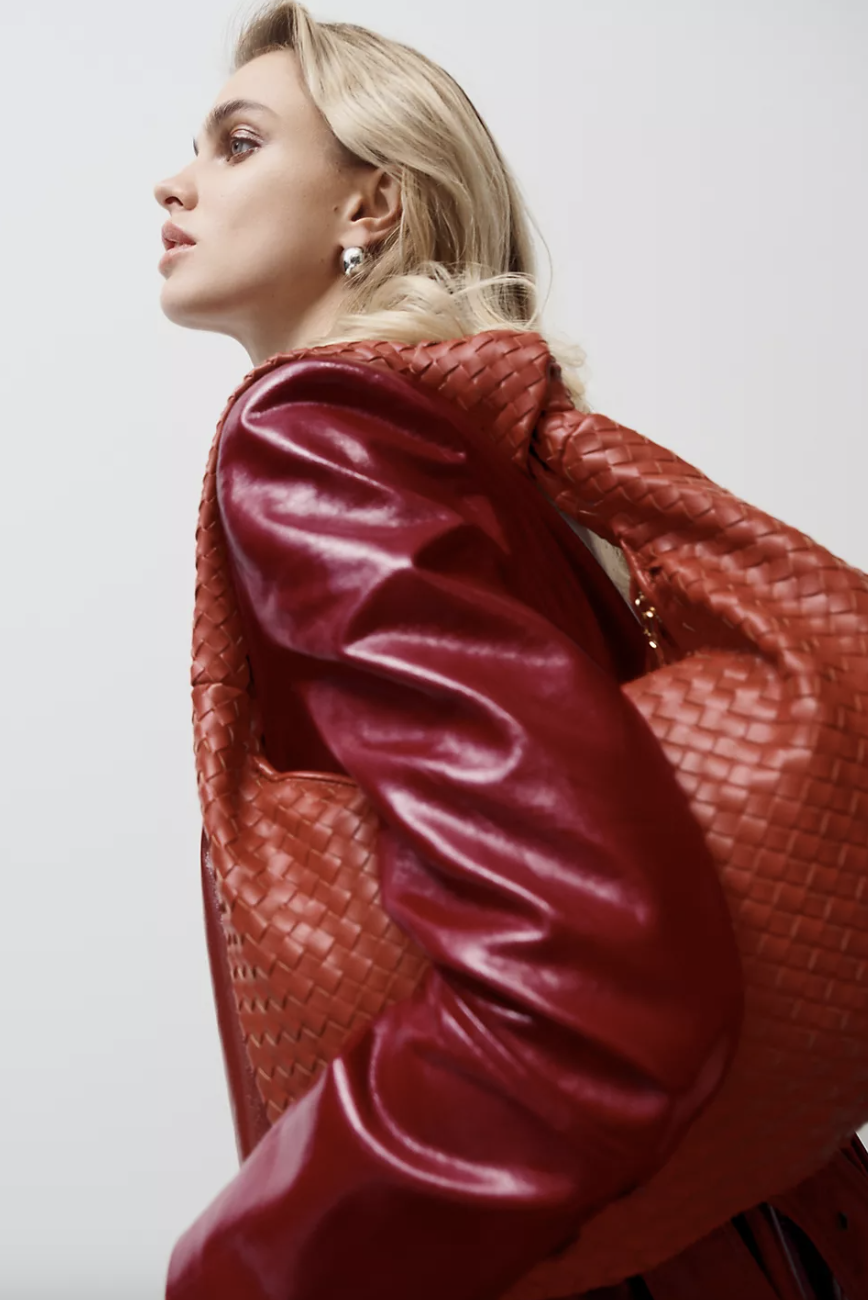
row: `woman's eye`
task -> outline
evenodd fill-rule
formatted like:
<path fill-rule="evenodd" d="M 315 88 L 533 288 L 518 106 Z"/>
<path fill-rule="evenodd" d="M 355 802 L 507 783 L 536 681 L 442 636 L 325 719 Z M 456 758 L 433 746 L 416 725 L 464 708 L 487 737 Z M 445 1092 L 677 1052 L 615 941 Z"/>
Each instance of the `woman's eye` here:
<path fill-rule="evenodd" d="M 258 147 L 257 143 L 250 138 L 242 135 L 235 134 L 224 136 L 222 153 L 233 159 L 247 156 L 245 152 L 236 153 L 231 150 L 234 143 L 246 143 Z"/>

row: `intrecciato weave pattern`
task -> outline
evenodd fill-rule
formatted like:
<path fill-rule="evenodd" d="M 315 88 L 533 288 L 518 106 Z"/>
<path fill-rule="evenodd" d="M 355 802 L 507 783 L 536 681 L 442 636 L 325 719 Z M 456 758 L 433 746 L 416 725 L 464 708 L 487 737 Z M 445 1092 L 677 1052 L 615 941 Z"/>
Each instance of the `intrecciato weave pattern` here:
<path fill-rule="evenodd" d="M 602 1286 L 655 1267 L 736 1213 L 796 1184 L 826 1163 L 868 1115 L 868 578 L 801 533 L 742 501 L 663 447 L 601 415 L 576 412 L 538 333 L 500 331 L 419 346 L 367 341 L 300 350 L 270 359 L 244 377 L 220 417 L 206 469 L 197 531 L 192 680 L 194 744 L 198 786 L 243 1035 L 271 1121 L 302 1093 L 355 1029 L 416 986 L 427 959 L 388 918 L 380 905 L 376 861 L 377 817 L 354 781 L 331 774 L 276 772 L 266 760 L 217 506 L 215 472 L 220 433 L 228 410 L 246 386 L 289 356 L 337 356 L 395 369 L 439 390 L 472 414 L 565 512 L 623 550 L 632 574 L 631 596 L 656 609 L 660 624 L 658 667 L 622 688 L 649 723 L 672 763 L 717 861 L 743 958 L 747 1003 L 742 1044 L 724 1086 L 667 1164 L 651 1181 L 586 1223 L 576 1246 L 533 1269 L 508 1295 L 508 1300 L 541 1300 Z"/>

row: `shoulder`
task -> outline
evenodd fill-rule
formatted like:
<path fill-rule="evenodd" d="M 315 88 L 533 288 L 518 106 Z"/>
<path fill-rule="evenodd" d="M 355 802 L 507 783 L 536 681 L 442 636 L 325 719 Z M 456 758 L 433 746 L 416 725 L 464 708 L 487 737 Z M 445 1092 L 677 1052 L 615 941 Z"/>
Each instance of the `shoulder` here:
<path fill-rule="evenodd" d="M 341 434 L 342 441 L 375 437 L 389 430 L 392 437 L 457 449 L 472 434 L 473 423 L 461 406 L 415 375 L 362 360 L 330 356 L 308 356 L 280 362 L 242 388 L 226 411 L 221 437 L 220 458 L 224 462 L 246 446 L 264 440 L 284 447 L 325 438 L 337 445 L 334 435 Z"/>
<path fill-rule="evenodd" d="M 362 361 L 341 358 L 301 357 L 279 363 L 248 386 L 229 409 L 221 433 L 216 462 L 216 492 L 225 527 L 233 527 L 255 515 L 290 526 L 290 521 L 337 518 L 349 514 L 360 528 L 364 512 L 387 510 L 392 526 L 399 520 L 410 523 L 429 512 L 452 511 L 456 502 L 492 489 L 499 474 L 517 472 L 495 445 L 484 429 L 456 403 L 419 378 Z"/>

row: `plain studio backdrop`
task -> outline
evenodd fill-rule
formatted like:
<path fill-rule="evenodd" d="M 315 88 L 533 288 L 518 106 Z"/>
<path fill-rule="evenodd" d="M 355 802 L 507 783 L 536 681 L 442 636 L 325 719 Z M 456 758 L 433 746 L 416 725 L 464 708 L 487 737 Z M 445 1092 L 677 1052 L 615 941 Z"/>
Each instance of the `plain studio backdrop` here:
<path fill-rule="evenodd" d="M 162 221 L 152 186 L 186 162 L 205 113 L 228 75 L 231 43 L 248 9 L 228 0 L 159 0 L 139 10 L 99 0 L 46 4 L 4 6 L 2 382 L 3 486 L 3 1013 L 0 1294 L 9 1300 L 160 1300 L 171 1245 L 237 1169 L 203 936 L 198 858 L 200 825 L 190 726 L 189 662 L 194 586 L 194 537 L 202 476 L 219 414 L 251 362 L 234 340 L 172 326 L 159 310 Z M 420 48 L 458 78 L 502 145 L 551 252 L 553 285 L 545 325 L 582 344 L 592 406 L 673 449 L 713 478 L 866 570 L 868 275 L 868 7 L 863 0 L 661 0 L 474 0 L 413 7 L 395 0 L 311 0 L 315 18 L 355 21 Z"/>

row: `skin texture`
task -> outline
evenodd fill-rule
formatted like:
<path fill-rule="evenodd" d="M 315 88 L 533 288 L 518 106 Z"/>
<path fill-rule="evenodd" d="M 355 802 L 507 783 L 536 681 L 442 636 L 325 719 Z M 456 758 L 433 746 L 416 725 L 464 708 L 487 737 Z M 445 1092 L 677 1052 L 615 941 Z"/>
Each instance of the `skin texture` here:
<path fill-rule="evenodd" d="M 280 49 L 257 57 L 234 73 L 217 94 L 213 106 L 235 98 L 258 100 L 273 111 L 248 110 L 223 121 L 214 139 L 197 132 L 198 153 L 184 168 L 155 186 L 155 196 L 167 217 L 196 239 L 196 244 L 160 269 L 164 279 L 160 302 L 164 314 L 177 325 L 225 334 L 243 344 L 254 366 L 277 353 L 308 344 L 325 332 L 342 303 L 347 282 L 341 263 L 342 249 L 358 245 L 369 252 L 400 219 L 400 186 L 382 168 L 363 162 L 351 166 L 342 160 L 333 134 L 305 88 L 294 51 Z"/>

